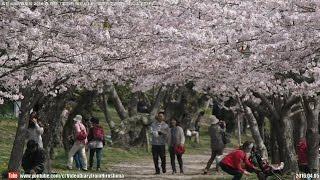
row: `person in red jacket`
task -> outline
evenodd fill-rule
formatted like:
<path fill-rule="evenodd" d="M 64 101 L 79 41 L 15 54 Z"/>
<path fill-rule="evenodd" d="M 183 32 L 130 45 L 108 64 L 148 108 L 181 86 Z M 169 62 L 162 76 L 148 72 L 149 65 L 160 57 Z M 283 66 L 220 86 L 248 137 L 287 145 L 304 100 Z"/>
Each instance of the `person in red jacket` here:
<path fill-rule="evenodd" d="M 244 162 L 247 168 L 254 169 L 254 170 L 259 171 L 259 168 L 256 167 L 250 163 L 246 154 L 250 152 L 253 146 L 253 143 L 249 141 L 246 141 L 240 148 L 235 150 L 224 157 L 223 159 L 219 164 L 222 170 L 229 174 L 234 176 L 232 180 L 240 180 L 243 174 L 248 175 L 250 175 L 251 174 L 241 167 L 241 162 Z"/>
<path fill-rule="evenodd" d="M 297 145 L 298 162 L 299 170 L 302 172 L 306 173 L 310 173 L 310 171 L 308 165 L 308 148 L 306 139 L 302 139 L 304 140 L 299 141 Z"/>

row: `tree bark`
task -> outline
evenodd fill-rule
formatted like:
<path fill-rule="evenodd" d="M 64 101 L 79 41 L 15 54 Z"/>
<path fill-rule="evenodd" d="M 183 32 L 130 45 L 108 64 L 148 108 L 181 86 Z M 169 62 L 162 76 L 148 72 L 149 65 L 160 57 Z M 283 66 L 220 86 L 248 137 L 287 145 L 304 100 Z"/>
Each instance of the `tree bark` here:
<path fill-rule="evenodd" d="M 267 149 L 260 134 L 256 119 L 255 118 L 253 114 L 251 109 L 249 107 L 245 106 L 244 108 L 247 118 L 248 121 L 250 126 L 251 133 L 254 139 L 257 146 L 258 151 L 259 151 L 263 158 L 269 159 L 268 158 L 268 154 Z"/>
<path fill-rule="evenodd" d="M 29 118 L 29 112 L 40 98 L 42 95 L 41 93 L 32 91 L 30 88 L 29 88 L 22 90 L 23 97 L 25 98 L 21 100 L 21 113 L 19 114 L 18 125 L 16 132 L 15 139 L 13 143 L 13 147 L 11 153 L 9 162 L 8 167 L 8 171 L 11 172 L 16 172 L 18 171 L 21 164 L 23 153 L 26 137 L 26 129 L 28 128 Z"/>
<path fill-rule="evenodd" d="M 127 111 L 123 105 L 119 96 L 118 95 L 118 94 L 114 86 L 112 84 L 109 88 L 110 93 L 109 94 L 109 99 L 112 101 L 115 108 L 121 120 L 124 120 L 128 118 L 129 116 Z"/>
<path fill-rule="evenodd" d="M 156 119 L 155 118 L 155 117 L 159 111 L 160 107 L 161 107 L 161 103 L 163 100 L 165 96 L 166 92 L 166 91 L 163 87 L 162 85 L 159 89 L 155 99 L 151 108 L 151 110 L 149 114 L 149 119 L 148 117 L 149 121 L 148 124 Z"/>
<path fill-rule="evenodd" d="M 138 100 L 138 92 L 135 92 L 134 94 L 133 92 L 128 106 L 128 111 L 129 117 L 130 117 L 134 116 L 138 114 L 137 110 Z"/>
<path fill-rule="evenodd" d="M 50 167 L 50 159 L 54 159 L 55 151 L 54 153 L 55 148 L 62 144 L 61 133 L 60 128 L 61 130 L 61 115 L 66 103 L 65 96 L 61 95 L 56 96 L 58 97 L 49 97 L 45 98 L 41 101 L 43 104 L 40 109 L 39 114 L 40 118 L 45 126 L 44 127 L 44 132 L 42 136 L 43 142 L 43 147 L 48 153 L 48 162 L 46 163 L 48 166 L 48 172 L 50 173 L 51 168 Z"/>
<path fill-rule="evenodd" d="M 267 106 L 269 110 L 273 120 L 270 122 L 274 123 L 278 123 L 274 127 L 279 127 L 278 131 L 275 129 L 278 134 L 277 138 L 279 147 L 280 155 L 280 160 L 285 162 L 286 165 L 284 169 L 292 172 L 296 172 L 298 168 L 295 151 L 294 152 L 295 147 L 293 143 L 294 142 L 293 135 L 293 127 L 289 112 L 290 112 L 292 106 L 298 102 L 300 98 L 296 96 L 289 96 L 291 97 L 281 99 L 280 96 L 274 97 L 274 102 L 275 100 L 274 106 L 267 97 L 259 93 L 254 92 L 253 95 L 261 99 L 263 103 Z"/>
<path fill-rule="evenodd" d="M 99 103 L 98 103 L 100 108 L 104 114 L 106 120 L 111 132 L 111 136 L 113 136 L 115 132 L 116 128 L 115 130 L 115 124 L 110 115 L 110 113 L 108 109 L 108 106 L 107 101 L 104 94 L 100 94 L 99 97 Z"/>
<path fill-rule="evenodd" d="M 298 170 L 298 165 L 297 163 L 295 149 L 293 135 L 293 127 L 291 119 L 290 119 L 288 114 L 284 114 L 283 118 L 281 118 L 284 128 L 283 129 L 283 135 L 280 137 L 283 138 L 283 139 L 286 150 L 285 161 L 286 167 L 284 168 L 292 171 L 295 172 Z"/>
<path fill-rule="evenodd" d="M 280 150 L 278 143 L 279 142 L 277 137 L 278 135 L 277 131 L 278 131 L 275 124 L 273 123 L 271 123 L 270 144 L 271 156 L 271 162 L 274 163 L 279 163 L 281 161 L 280 158 L 280 152 L 279 148 Z"/>
<path fill-rule="evenodd" d="M 307 121 L 307 129 L 306 134 L 308 149 L 308 165 L 311 172 L 312 173 L 318 173 L 319 171 L 319 162 L 318 158 L 319 150 L 319 136 L 318 131 L 319 131 L 318 127 L 319 123 L 318 123 L 320 107 L 320 98 L 319 96 L 310 98 L 305 96 L 303 96 L 303 104 Z"/>

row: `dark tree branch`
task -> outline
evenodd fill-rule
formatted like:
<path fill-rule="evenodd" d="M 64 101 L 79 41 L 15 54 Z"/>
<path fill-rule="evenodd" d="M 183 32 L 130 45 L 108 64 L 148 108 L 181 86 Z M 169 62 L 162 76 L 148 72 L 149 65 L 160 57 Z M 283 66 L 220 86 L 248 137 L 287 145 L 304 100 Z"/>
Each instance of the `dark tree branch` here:
<path fill-rule="evenodd" d="M 256 97 L 261 99 L 264 104 L 268 107 L 273 117 L 274 115 L 275 119 L 280 119 L 280 115 L 275 108 L 270 102 L 267 98 L 267 97 L 257 92 L 253 92 L 253 95 Z"/>

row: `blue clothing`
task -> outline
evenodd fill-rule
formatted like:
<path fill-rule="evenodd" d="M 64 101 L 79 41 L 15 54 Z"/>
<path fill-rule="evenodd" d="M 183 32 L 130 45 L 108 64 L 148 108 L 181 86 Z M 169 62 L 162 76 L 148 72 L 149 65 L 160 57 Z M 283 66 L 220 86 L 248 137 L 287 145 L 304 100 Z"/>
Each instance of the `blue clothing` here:
<path fill-rule="evenodd" d="M 79 169 L 83 169 L 82 161 L 81 160 L 81 156 L 79 151 L 77 151 L 74 155 L 74 157 L 73 155 L 76 164 L 76 168 Z"/>

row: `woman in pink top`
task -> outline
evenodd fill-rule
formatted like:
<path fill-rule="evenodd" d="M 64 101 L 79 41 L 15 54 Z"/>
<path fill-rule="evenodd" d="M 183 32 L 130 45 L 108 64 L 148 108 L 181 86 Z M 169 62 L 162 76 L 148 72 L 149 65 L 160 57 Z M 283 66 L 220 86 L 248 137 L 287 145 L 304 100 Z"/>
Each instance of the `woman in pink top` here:
<path fill-rule="evenodd" d="M 75 115 L 77 116 L 73 119 L 75 122 L 74 129 L 75 127 L 75 134 L 76 140 L 69 152 L 68 157 L 68 169 L 72 170 L 73 158 L 74 154 L 78 151 L 79 151 L 83 161 L 83 169 L 81 170 L 87 171 L 87 160 L 85 150 L 85 146 L 87 143 L 88 142 L 87 137 L 87 132 L 85 127 L 82 123 L 82 116 L 80 115 Z M 84 138 L 80 138 L 81 133 L 82 135 L 83 133 L 85 137 Z"/>

